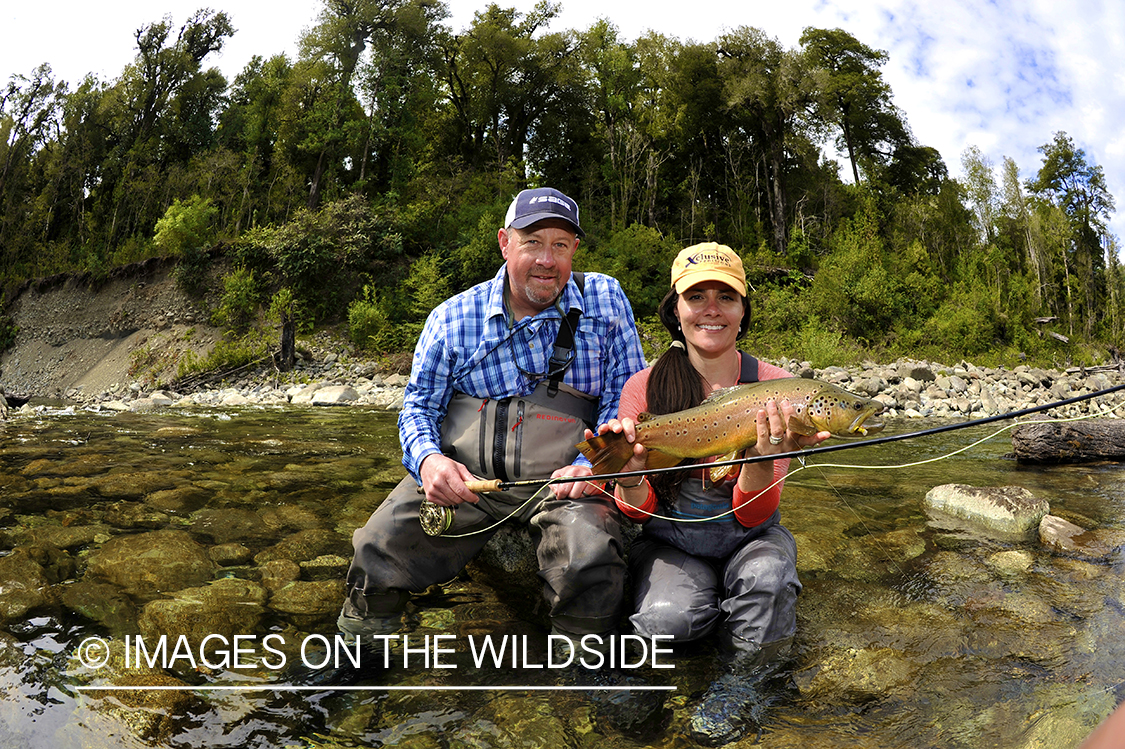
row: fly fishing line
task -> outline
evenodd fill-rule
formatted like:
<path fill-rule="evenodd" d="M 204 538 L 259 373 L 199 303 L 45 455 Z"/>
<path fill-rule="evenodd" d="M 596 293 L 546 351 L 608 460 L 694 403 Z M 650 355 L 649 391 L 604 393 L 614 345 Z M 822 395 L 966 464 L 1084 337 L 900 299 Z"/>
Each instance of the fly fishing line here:
<path fill-rule="evenodd" d="M 861 441 L 767 455 L 747 456 L 731 460 L 706 463 L 707 469 L 795 457 L 801 465 L 760 491 L 759 495 L 809 467 L 872 470 L 893 470 L 914 467 L 947 459 L 973 448 L 1016 426 L 1031 424 L 1075 422 L 1108 415 L 1123 407 L 1124 403 L 1102 411 L 1075 417 L 1013 422 L 974 442 L 941 456 L 899 465 L 858 465 L 825 463 L 807 464 L 806 459 L 811 455 L 923 437 L 969 427 L 1009 420 L 1100 397 L 1125 389 L 1124 384 L 1091 393 L 999 415 L 898 435 L 892 435 Z M 522 486 L 540 486 L 535 493 L 506 516 L 484 528 L 462 534 L 443 534 L 452 524 L 455 511 L 452 506 L 444 507 L 423 501 L 419 518 L 428 535 L 444 535 L 449 538 L 465 537 L 493 530 L 528 506 L 553 484 L 583 481 L 597 485 L 600 492 L 611 497 L 600 484 L 611 479 L 628 478 L 675 471 L 696 470 L 703 464 L 695 464 L 622 472 L 593 476 L 563 477 L 505 482 L 498 479 L 473 483 L 482 491 L 495 491 Z M 673 518 L 642 510 L 648 516 L 673 522 L 685 523 L 706 522 L 720 519 L 734 513 L 734 508 L 721 514 L 704 518 Z"/>

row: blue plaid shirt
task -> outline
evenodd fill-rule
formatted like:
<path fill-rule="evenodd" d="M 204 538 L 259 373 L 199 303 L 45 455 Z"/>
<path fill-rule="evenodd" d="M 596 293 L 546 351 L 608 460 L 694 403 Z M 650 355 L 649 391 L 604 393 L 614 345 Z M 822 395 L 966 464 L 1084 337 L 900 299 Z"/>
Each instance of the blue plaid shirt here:
<path fill-rule="evenodd" d="M 511 325 L 504 305 L 505 263 L 493 279 L 460 293 L 435 308 L 428 317 L 413 356 L 412 372 L 398 422 L 404 455 L 403 464 L 417 481 L 423 458 L 440 450 L 440 426 L 455 390 L 475 397 L 494 399 L 530 394 L 545 374 L 563 316 L 556 305 Z M 629 302 L 615 279 L 599 273 L 586 273 L 584 296 L 571 277 L 560 299 L 563 311 L 577 307 L 583 311 L 575 336 L 574 359 L 562 382 L 599 398 L 598 424 L 616 417 L 621 388 L 631 375 L 646 367 Z M 581 455 L 575 463 L 590 465 Z"/>

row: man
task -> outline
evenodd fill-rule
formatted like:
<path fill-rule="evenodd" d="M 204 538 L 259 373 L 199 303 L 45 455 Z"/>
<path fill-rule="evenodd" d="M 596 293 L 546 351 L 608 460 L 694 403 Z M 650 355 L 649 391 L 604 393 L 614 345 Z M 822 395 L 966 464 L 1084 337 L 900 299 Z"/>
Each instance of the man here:
<path fill-rule="evenodd" d="M 362 636 L 395 632 L 409 595 L 452 578 L 483 548 L 500 521 L 510 516 L 531 525 L 553 631 L 579 639 L 585 634 L 609 634 L 620 615 L 625 574 L 618 509 L 594 484 L 580 481 L 555 485 L 534 497 L 536 488 L 474 495 L 464 483 L 479 478 L 507 480 L 591 475 L 590 465 L 575 449 L 585 430 L 616 416 L 621 386 L 645 365 L 630 306 L 617 281 L 600 273 L 571 274 L 571 263 L 583 234 L 575 201 L 555 189 L 541 188 L 521 191 L 509 208 L 497 241 L 505 261 L 494 278 L 446 300 L 430 314 L 417 344 L 399 425 L 408 477 L 397 486 L 353 538 L 354 556 L 347 578 L 348 595 L 337 623 L 343 632 Z M 456 509 L 452 527 L 436 537 L 424 532 L 418 516 L 422 501 Z"/>

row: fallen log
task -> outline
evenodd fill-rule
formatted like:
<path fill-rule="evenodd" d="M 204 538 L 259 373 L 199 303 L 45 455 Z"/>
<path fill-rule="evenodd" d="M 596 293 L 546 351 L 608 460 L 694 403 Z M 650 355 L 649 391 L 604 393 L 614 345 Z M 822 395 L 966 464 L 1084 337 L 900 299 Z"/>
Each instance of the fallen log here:
<path fill-rule="evenodd" d="M 1092 419 L 1083 421 L 1064 423 L 1033 423 L 1021 425 L 1014 429 L 1011 436 L 1014 454 L 1018 461 L 1028 463 L 1075 463 L 1097 461 L 1125 461 L 1125 420 Z"/>

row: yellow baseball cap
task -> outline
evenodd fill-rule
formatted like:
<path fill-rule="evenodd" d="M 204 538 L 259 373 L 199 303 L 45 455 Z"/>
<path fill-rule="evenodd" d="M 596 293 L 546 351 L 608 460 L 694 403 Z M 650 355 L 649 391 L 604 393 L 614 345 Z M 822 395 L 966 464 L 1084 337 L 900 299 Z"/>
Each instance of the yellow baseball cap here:
<path fill-rule="evenodd" d="M 691 246 L 681 251 L 673 263 L 671 273 L 671 284 L 677 292 L 682 294 L 685 290 L 701 282 L 712 280 L 726 283 L 743 296 L 747 296 L 747 284 L 743 264 L 739 256 L 730 247 L 713 242 L 708 242 Z"/>

